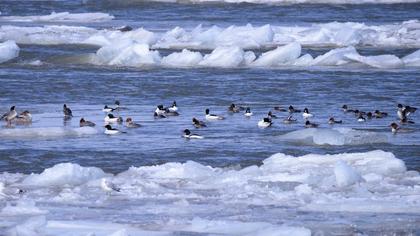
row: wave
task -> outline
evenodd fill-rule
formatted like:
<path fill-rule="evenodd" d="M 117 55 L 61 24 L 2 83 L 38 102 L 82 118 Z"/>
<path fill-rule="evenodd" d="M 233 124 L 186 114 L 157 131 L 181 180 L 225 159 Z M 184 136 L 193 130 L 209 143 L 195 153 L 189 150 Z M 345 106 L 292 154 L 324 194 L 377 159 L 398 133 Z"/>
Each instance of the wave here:
<path fill-rule="evenodd" d="M 420 24 L 417 19 L 396 24 L 372 25 L 350 22 L 344 23 L 334 22 L 323 24 L 313 24 L 306 26 L 283 26 L 267 25 L 256 27 L 249 24 L 245 26 L 233 26 L 222 28 L 215 26 L 208 28 L 204 28 L 200 25 L 192 29 L 177 27 L 166 32 L 152 32 L 142 28 L 124 32 L 116 29 L 100 29 L 78 26 L 59 26 L 27 27 L 4 25 L 0 27 L 0 41 L 13 40 L 20 44 L 36 44 L 43 45 L 66 44 L 88 44 L 102 47 L 117 44 L 121 41 L 128 40 L 138 43 L 148 44 L 151 49 L 193 49 L 198 50 L 207 49 L 212 50 L 218 47 L 230 47 L 235 46 L 245 49 L 259 49 L 270 48 L 296 42 L 304 46 L 313 47 L 334 47 L 357 46 L 390 47 L 399 47 L 420 48 Z"/>
<path fill-rule="evenodd" d="M 91 22 L 101 22 L 108 21 L 114 19 L 114 16 L 110 15 L 106 13 L 97 12 L 91 13 L 77 13 L 61 12 L 57 13 L 53 12 L 49 15 L 45 15 L 23 16 L 0 16 L 0 21 L 13 22 L 84 22 L 82 23 Z"/>
<path fill-rule="evenodd" d="M 96 227 L 107 223 L 113 213 L 116 217 L 136 213 L 145 215 L 165 213 L 165 217 L 173 221 L 154 220 L 149 217 L 155 233 L 160 229 L 167 233 L 177 231 L 242 235 L 247 234 L 254 235 L 265 228 L 274 232 L 293 230 L 310 235 L 309 229 L 257 222 L 240 224 L 231 218 L 228 222 L 221 220 L 210 220 L 215 213 L 212 209 L 219 209 L 226 215 L 247 214 L 249 207 L 263 206 L 263 212 L 252 210 L 257 219 L 262 219 L 275 212 L 267 213 L 272 208 L 278 215 L 278 209 L 293 208 L 315 213 L 332 211 L 349 212 L 360 212 L 417 214 L 420 210 L 418 183 L 420 179 L 419 172 L 407 171 L 403 161 L 395 157 L 392 153 L 377 150 L 368 152 L 327 155 L 309 154 L 297 157 L 277 153 L 264 160 L 262 166 L 250 166 L 242 169 L 218 168 L 202 165 L 193 161 L 182 163 L 173 162 L 160 165 L 133 167 L 116 175 L 108 174 L 96 167 L 85 167 L 71 163 L 62 163 L 46 169 L 42 173 L 29 175 L 4 173 L 0 174 L 0 201 L 15 199 L 15 204 L 7 204 L 0 212 L 0 218 L 5 215 L 21 220 L 20 216 L 35 215 L 48 216 L 48 222 L 37 227 L 38 233 L 53 229 L 44 226 L 57 223 L 55 230 L 63 230 L 54 218 L 60 215 L 59 211 L 73 212 L 72 217 L 65 222 L 70 225 L 78 223 L 80 207 L 95 206 L 91 218 L 99 222 Z M 122 189 L 108 196 L 101 188 L 101 178 L 106 178 Z M 110 227 L 115 231 L 127 227 L 126 218 L 121 217 L 119 228 Z M 17 197 L 16 189 L 24 190 L 23 196 Z M 99 232 L 100 227 L 89 228 L 90 232 Z M 192 219 L 198 214 L 208 220 Z M 85 219 L 86 212 L 80 216 L 80 220 Z M 269 231 L 261 231 L 260 235 L 266 235 Z M 16 224 L 11 224 L 11 230 L 16 229 Z M 130 217 L 130 224 L 134 218 Z M 37 206 L 38 201 L 43 203 Z"/>
<path fill-rule="evenodd" d="M 10 41 L 10 40 L 3 43 L 0 43 L 0 63 L 6 62 L 14 58 L 18 57 L 20 49 L 16 44 L 14 41 Z"/>

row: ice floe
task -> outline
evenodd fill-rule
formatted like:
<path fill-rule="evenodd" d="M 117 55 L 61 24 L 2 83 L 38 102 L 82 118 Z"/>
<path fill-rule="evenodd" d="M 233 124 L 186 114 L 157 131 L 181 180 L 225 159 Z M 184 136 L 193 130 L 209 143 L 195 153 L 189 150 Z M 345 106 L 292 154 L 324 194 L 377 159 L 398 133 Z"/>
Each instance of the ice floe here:
<path fill-rule="evenodd" d="M 2 206 L 0 213 L 2 231 L 15 232 L 22 230 L 44 234 L 67 233 L 106 235 L 114 234 L 159 235 L 166 235 L 178 232 L 226 235 L 310 235 L 312 231 L 301 226 L 304 221 L 287 219 L 278 220 L 265 217 L 277 214 L 296 214 L 289 210 L 294 209 L 307 212 L 302 217 L 333 212 L 351 212 L 356 215 L 363 212 L 369 212 L 377 214 L 415 214 L 420 211 L 420 177 L 417 171 L 408 171 L 403 161 L 395 157 L 392 153 L 377 150 L 366 152 L 333 154 L 329 155 L 311 154 L 296 157 L 278 153 L 264 160 L 261 166 L 251 166 L 243 168 L 218 168 L 207 166 L 191 161 L 180 163 L 173 162 L 160 165 L 133 167 L 116 175 L 107 174 L 97 167 L 83 167 L 77 164 L 62 163 L 46 169 L 41 174 L 36 174 L 12 176 L 8 173 L 1 173 L 0 177 L 6 197 L 0 199 Z M 100 186 L 100 179 L 106 176 L 121 188 L 121 192 L 105 193 Z M 26 191 L 19 196 L 6 189 L 18 187 Z M 293 221 L 293 227 L 287 224 Z"/>
<path fill-rule="evenodd" d="M 304 129 L 290 132 L 280 136 L 280 139 L 294 142 L 298 142 L 306 144 L 327 145 L 359 145 L 377 143 L 385 143 L 389 140 L 386 134 L 369 131 L 356 130 L 349 128 L 333 128 L 331 129 L 315 128 L 312 129 Z"/>
<path fill-rule="evenodd" d="M 90 127 L 69 128 L 57 127 L 49 127 L 35 128 L 27 127 L 25 128 L 18 128 L 0 129 L 0 139 L 4 139 L 6 138 L 10 139 L 17 138 L 54 138 L 68 136 L 73 136 L 78 137 L 76 136 L 92 135 L 98 133 L 97 129 Z"/>
<path fill-rule="evenodd" d="M 19 48 L 14 41 L 9 41 L 11 40 L 7 41 L 2 43 L 0 43 L 0 63 L 2 63 L 10 60 L 14 58 L 18 57 L 20 49 Z"/>
<path fill-rule="evenodd" d="M 61 12 L 55 13 L 57 12 L 53 12 L 49 15 L 45 15 L 23 16 L 0 16 L 0 21 L 21 22 L 99 22 L 108 21 L 114 19 L 113 16 L 106 13 L 97 12 L 89 13 L 77 13 Z"/>
<path fill-rule="evenodd" d="M 31 27 L 4 25 L 0 26 L 0 41 L 13 40 L 18 43 L 31 44 L 90 44 L 100 46 L 104 46 L 117 43 L 123 40 L 130 39 L 138 43 L 147 43 L 152 49 L 214 49 L 221 46 L 229 47 L 236 46 L 245 49 L 255 49 L 279 46 L 295 42 L 305 46 L 341 47 L 350 46 L 401 47 L 420 47 L 420 25 L 417 19 L 400 23 L 375 25 L 368 25 L 363 23 L 347 22 L 336 22 L 317 24 L 290 26 L 279 26 L 273 25 L 253 26 L 249 24 L 244 26 L 233 25 L 226 28 L 215 26 L 206 29 L 200 25 L 194 28 L 186 28 L 176 27 L 165 32 L 159 31 L 153 32 L 146 29 L 140 28 L 125 32 L 115 29 L 98 29 L 80 26 L 51 25 Z"/>

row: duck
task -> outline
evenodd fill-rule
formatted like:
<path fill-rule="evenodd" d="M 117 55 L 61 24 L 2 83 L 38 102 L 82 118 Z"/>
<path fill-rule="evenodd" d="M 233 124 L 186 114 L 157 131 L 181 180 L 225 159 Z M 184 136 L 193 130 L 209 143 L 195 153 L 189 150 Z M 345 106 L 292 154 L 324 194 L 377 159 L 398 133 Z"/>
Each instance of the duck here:
<path fill-rule="evenodd" d="M 335 124 L 341 124 L 342 122 L 342 120 L 336 120 L 332 117 L 330 117 L 328 121 L 328 123 L 332 125 Z"/>
<path fill-rule="evenodd" d="M 270 111 L 267 113 L 267 117 L 270 119 L 277 119 L 278 117 L 271 112 L 273 111 Z"/>
<path fill-rule="evenodd" d="M 366 115 L 366 112 L 360 111 L 357 109 L 354 111 L 355 116 L 358 117 L 361 115 Z"/>
<path fill-rule="evenodd" d="M 159 114 L 156 112 L 154 112 L 154 118 L 157 119 L 168 118 L 163 114 Z"/>
<path fill-rule="evenodd" d="M 207 126 L 204 122 L 199 120 L 194 117 L 193 119 L 192 117 L 192 124 L 195 126 L 193 127 L 200 128 L 207 127 Z"/>
<path fill-rule="evenodd" d="M 383 112 L 378 111 L 380 110 L 375 110 L 374 114 L 376 118 L 383 118 L 389 115 L 387 114 L 389 113 Z"/>
<path fill-rule="evenodd" d="M 305 119 L 307 119 L 313 117 L 313 114 L 310 113 L 308 109 L 309 108 L 304 108 L 302 115 Z"/>
<path fill-rule="evenodd" d="M 183 137 L 187 139 L 203 139 L 204 137 L 197 134 L 190 133 L 192 132 L 188 129 L 186 129 L 183 131 L 184 133 Z"/>
<path fill-rule="evenodd" d="M 206 115 L 205 116 L 206 120 L 223 120 L 226 119 L 222 116 L 213 114 L 210 114 L 210 110 L 208 109 L 206 109 L 205 112 Z"/>
<path fill-rule="evenodd" d="M 397 114 L 400 120 L 401 120 L 406 117 L 407 117 L 412 113 L 414 113 L 417 109 L 417 108 L 409 106 L 403 106 L 402 104 L 398 104 L 397 107 L 398 111 L 397 109 Z"/>
<path fill-rule="evenodd" d="M 234 104 L 233 103 L 228 107 L 228 111 L 231 112 L 236 113 L 240 112 L 240 108 Z"/>
<path fill-rule="evenodd" d="M 173 101 L 172 105 L 165 110 L 168 110 L 170 112 L 178 112 L 178 109 L 176 101 Z"/>
<path fill-rule="evenodd" d="M 123 132 L 115 128 L 112 128 L 112 126 L 108 124 L 108 125 L 105 126 L 105 130 L 104 133 L 108 135 L 113 135 L 122 133 L 126 133 L 124 132 Z"/>
<path fill-rule="evenodd" d="M 164 115 L 166 111 L 165 110 L 163 105 L 158 105 L 156 109 L 155 108 L 155 113 L 159 115 Z"/>
<path fill-rule="evenodd" d="M 401 128 L 394 122 L 390 124 L 389 127 L 391 127 L 391 132 L 394 134 L 398 133 L 396 132 L 400 133 L 403 133 L 412 132 L 413 130 Z"/>
<path fill-rule="evenodd" d="M 81 118 L 79 124 L 80 127 L 94 127 L 96 124 L 90 121 L 88 121 L 83 118 Z"/>
<path fill-rule="evenodd" d="M 169 108 L 165 108 L 165 112 L 164 115 L 167 116 L 179 116 L 179 113 L 176 111 L 174 111 Z"/>
<path fill-rule="evenodd" d="M 258 127 L 263 128 L 267 128 L 271 126 L 272 124 L 272 122 L 270 118 L 266 117 L 264 118 L 257 123 Z"/>
<path fill-rule="evenodd" d="M 415 122 L 411 120 L 410 120 L 406 117 L 402 119 L 401 118 L 400 122 L 402 125 L 409 124 L 415 124 Z"/>
<path fill-rule="evenodd" d="M 350 112 L 354 113 L 355 111 L 356 110 L 349 109 L 347 105 L 343 105 L 342 108 L 343 112 L 345 113 Z"/>
<path fill-rule="evenodd" d="M 251 117 L 253 114 L 250 109 L 251 108 L 247 107 L 245 112 L 244 115 L 244 116 L 248 117 Z"/>
<path fill-rule="evenodd" d="M 72 110 L 68 107 L 67 106 L 65 103 L 63 106 L 63 112 L 65 117 L 68 118 L 73 117 L 72 112 Z"/>
<path fill-rule="evenodd" d="M 0 119 L 0 120 L 4 120 L 3 119 L 7 122 L 10 122 L 17 117 L 17 113 L 15 109 L 15 106 L 12 106 L 9 111 L 4 114 L 3 115 Z"/>
<path fill-rule="evenodd" d="M 312 123 L 308 120 L 305 122 L 305 128 L 317 128 L 319 125 L 320 124 Z"/>
<path fill-rule="evenodd" d="M 128 128 L 137 128 L 141 127 L 141 125 L 134 122 L 131 117 L 127 117 L 129 118 L 126 118 L 126 122 L 125 126 Z"/>
<path fill-rule="evenodd" d="M 110 107 L 109 108 L 106 104 L 102 110 L 104 112 L 105 112 L 109 113 L 114 111 L 118 109 Z"/>
<path fill-rule="evenodd" d="M 368 119 L 372 119 L 373 117 L 373 116 L 372 112 L 367 112 L 366 116 L 367 116 Z"/>
<path fill-rule="evenodd" d="M 300 113 L 301 111 L 302 110 L 295 109 L 291 104 L 288 109 L 289 113 Z"/>
<path fill-rule="evenodd" d="M 294 116 L 290 115 L 288 117 L 283 120 L 284 125 L 285 124 L 290 124 L 298 122 L 297 121 L 297 119 L 293 119 L 293 117 Z"/>
<path fill-rule="evenodd" d="M 365 122 L 366 120 L 366 118 L 364 118 L 362 113 L 360 113 L 357 119 L 358 122 Z"/>
<path fill-rule="evenodd" d="M 24 111 L 18 115 L 15 119 L 18 124 L 27 124 L 32 122 L 32 116 L 30 112 L 26 110 Z"/>
<path fill-rule="evenodd" d="M 107 114 L 107 115 L 104 119 L 105 122 L 110 123 L 122 123 L 123 121 L 122 117 L 116 117 L 112 114 Z"/>
<path fill-rule="evenodd" d="M 275 106 L 274 109 L 276 111 L 281 112 L 285 112 L 288 110 L 284 108 L 283 108 L 280 106 Z"/>

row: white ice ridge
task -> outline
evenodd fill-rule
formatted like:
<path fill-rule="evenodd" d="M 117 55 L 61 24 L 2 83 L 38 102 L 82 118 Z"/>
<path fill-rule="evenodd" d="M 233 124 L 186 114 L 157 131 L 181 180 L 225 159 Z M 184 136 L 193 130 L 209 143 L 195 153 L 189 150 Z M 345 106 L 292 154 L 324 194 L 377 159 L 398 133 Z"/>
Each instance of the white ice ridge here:
<path fill-rule="evenodd" d="M 10 60 L 14 58 L 18 57 L 19 53 L 19 48 L 14 41 L 9 41 L 11 40 L 7 41 L 2 43 L 0 43 L 0 63 L 2 63 Z"/>
<path fill-rule="evenodd" d="M 162 57 L 158 50 L 151 50 L 147 44 L 140 43 L 136 43 L 131 40 L 122 40 L 116 45 L 111 45 L 102 47 L 94 54 L 85 55 L 74 61 L 74 63 L 86 63 L 98 65 L 120 66 L 143 67 L 159 66 L 168 67 L 184 67 L 188 68 L 197 67 L 219 67 L 226 68 L 249 67 L 277 68 L 302 67 L 335 67 L 368 68 L 391 69 L 415 67 L 420 67 L 420 53 L 417 51 L 400 59 L 394 55 L 388 55 L 366 56 L 360 55 L 353 46 L 343 48 L 333 49 L 325 53 L 314 58 L 310 54 L 301 55 L 301 45 L 298 43 L 291 43 L 284 46 L 280 46 L 270 51 L 263 53 L 258 57 L 251 51 L 245 51 L 239 47 L 235 46 L 221 46 L 214 49 L 211 53 L 203 55 L 199 52 L 195 52 L 184 48 L 181 52 L 175 52 L 167 56 Z"/>
<path fill-rule="evenodd" d="M 45 45 L 56 44 L 89 44 L 99 46 L 115 45 L 124 40 L 131 40 L 137 43 L 145 43 L 154 49 L 213 49 L 223 46 L 227 47 L 235 46 L 244 49 L 255 49 L 279 46 L 294 42 L 297 42 L 304 46 L 325 46 L 329 47 L 358 46 L 391 47 L 403 47 L 420 48 L 420 24 L 418 20 L 411 20 L 396 24 L 368 25 L 361 23 L 348 22 L 344 23 L 335 22 L 320 24 L 313 24 L 297 26 L 284 26 L 266 25 L 255 27 L 249 24 L 245 26 L 232 26 L 225 28 L 214 26 L 206 29 L 200 25 L 192 29 L 187 29 L 176 27 L 166 32 L 152 32 L 142 28 L 135 29 L 127 32 L 121 32 L 115 29 L 97 29 L 86 27 L 51 25 L 40 27 L 27 27 L 4 25 L 0 27 L 0 41 L 11 40 L 24 44 L 41 44 Z"/>
<path fill-rule="evenodd" d="M 13 219 L 22 224 L 28 215 L 45 216 L 49 220 L 30 230 L 49 234 L 67 231 L 84 235 L 88 232 L 97 235 L 106 235 L 124 229 L 130 232 L 138 230 L 155 230 L 145 235 L 167 235 L 173 232 L 207 233 L 221 235 L 310 235 L 310 231 L 301 227 L 292 227 L 274 224 L 269 218 L 280 213 L 281 209 L 295 209 L 312 212 L 352 212 L 356 214 L 362 212 L 371 212 L 377 214 L 418 214 L 420 210 L 420 174 L 415 171 L 408 171 L 403 161 L 395 157 L 392 153 L 378 150 L 360 153 L 345 153 L 330 155 L 309 154 L 297 157 L 278 153 L 264 160 L 261 166 L 255 165 L 240 169 L 230 168 L 217 168 L 190 161 L 183 163 L 174 162 L 152 166 L 131 167 L 126 171 L 116 175 L 106 174 L 98 167 L 83 167 L 77 164 L 62 163 L 46 169 L 42 173 L 29 175 L 4 173 L 0 174 L 2 189 L 0 220 L 7 219 L 1 227 L 10 226 L 9 231 L 27 229 L 27 223 L 18 228 Z M 120 188 L 120 192 L 104 192 L 101 186 L 101 178 L 106 178 Z M 66 220 L 56 219 L 63 210 L 72 216 Z M 161 214 L 168 220 L 160 220 L 149 216 Z M 96 221 L 92 222 L 87 221 L 80 225 L 81 221 L 86 220 L 86 214 Z M 26 191 L 17 197 L 16 187 Z M 116 218 L 120 224 L 114 225 L 108 220 Z M 253 215 L 247 215 L 251 206 Z M 143 224 L 134 224 L 136 218 Z M 220 212 L 228 218 L 220 218 Z M 82 207 L 84 213 L 78 213 Z M 144 222 L 145 217 L 151 221 Z M 130 214 L 130 218 L 122 217 Z"/>
<path fill-rule="evenodd" d="M 114 19 L 114 16 L 110 15 L 106 13 L 97 12 L 91 13 L 77 13 L 61 12 L 55 13 L 57 12 L 53 12 L 49 15 L 45 15 L 23 16 L 0 16 L 0 21 L 21 22 L 84 22 L 82 23 L 91 22 L 99 22 L 108 21 Z"/>

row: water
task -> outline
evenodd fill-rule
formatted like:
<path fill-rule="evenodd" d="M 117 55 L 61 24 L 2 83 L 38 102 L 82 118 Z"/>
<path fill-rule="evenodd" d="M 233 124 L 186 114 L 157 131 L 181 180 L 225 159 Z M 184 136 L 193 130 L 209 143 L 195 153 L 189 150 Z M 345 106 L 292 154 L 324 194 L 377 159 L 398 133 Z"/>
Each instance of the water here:
<path fill-rule="evenodd" d="M 30 211 L 29 215 L 46 215 L 48 224 L 42 232 L 56 234 L 66 228 L 60 224 L 76 225 L 80 221 L 92 228 L 90 232 L 74 228 L 76 234 L 91 232 L 105 235 L 125 227 L 130 233 L 133 228 L 154 232 L 161 231 L 184 235 L 223 233 L 223 229 L 197 229 L 204 225 L 219 221 L 240 228 L 252 227 L 237 222 L 264 222 L 274 226 L 285 225 L 310 229 L 312 233 L 347 234 L 419 233 L 418 199 L 420 160 L 420 122 L 416 113 L 412 117 L 416 124 L 406 126 L 411 132 L 392 135 L 388 125 L 396 120 L 396 104 L 401 103 L 419 107 L 420 81 L 418 68 L 378 69 L 355 66 L 334 67 L 220 68 L 170 68 L 155 66 L 141 68 L 85 64 L 77 58 L 97 51 L 98 46 L 78 45 L 21 45 L 19 57 L 0 65 L 0 110 L 5 113 L 11 105 L 16 105 L 18 111 L 30 110 L 34 120 L 29 127 L 0 128 L 0 182 L 28 189 L 25 196 L 0 198 L 0 206 L 29 201 L 28 205 L 15 207 Z M 105 12 L 115 16 L 115 20 L 97 23 L 68 23 L 64 24 L 104 28 L 122 25 L 141 27 L 157 32 L 164 32 L 178 26 L 190 29 L 200 24 L 204 26 L 257 25 L 267 24 L 289 26 L 336 21 L 372 24 L 395 24 L 419 18 L 419 4 L 365 5 L 331 5 L 303 4 L 275 6 L 260 4 L 204 4 L 87 2 L 65 1 L 50 2 L 38 1 L 2 1 L 0 5 L 1 15 L 41 15 L 55 12 Z M 329 184 L 334 175 L 322 169 L 335 168 L 326 163 L 313 167 L 322 175 L 321 184 L 306 182 L 314 189 L 310 198 L 297 189 L 299 177 L 279 182 L 275 174 L 311 175 L 311 168 L 294 171 L 295 165 L 267 174 L 265 169 L 254 172 L 255 166 L 270 168 L 264 161 L 276 152 L 294 156 L 318 154 L 367 153 L 373 150 L 388 151 L 404 162 L 408 171 L 376 173 L 387 163 L 385 159 L 375 164 L 367 171 L 357 167 L 369 181 L 363 186 L 339 190 Z M 279 117 L 269 129 L 259 129 L 256 123 L 275 107 L 292 105 L 300 109 L 307 107 L 316 115 L 311 121 L 321 124 L 321 128 L 330 129 L 327 120 L 331 116 L 344 120 L 341 126 L 386 137 L 384 142 L 367 141 L 356 145 L 319 145 L 302 140 L 293 142 L 282 139 L 283 135 L 303 128 L 302 114 L 296 114 L 299 123 L 286 125 L 281 122 L 289 114 L 282 112 L 274 112 Z M 37 187 L 26 184 L 22 179 L 31 173 L 39 173 L 58 164 L 68 162 L 101 169 L 106 173 L 116 175 L 114 181 L 125 189 L 121 195 L 104 195 L 93 177 L 78 187 L 64 181 L 57 185 Z M 122 125 L 114 126 L 128 133 L 111 137 L 103 134 L 104 104 L 112 105 L 116 99 L 126 108 L 117 113 L 124 118 L 131 117 L 143 127 L 129 130 Z M 340 108 L 344 104 L 365 111 L 388 111 L 389 117 L 359 123 L 353 115 L 343 113 Z M 411 46 L 397 48 L 365 46 L 357 49 L 363 55 L 393 54 L 402 57 L 419 49 Z M 180 116 L 157 120 L 152 117 L 157 104 L 169 105 L 175 100 L 180 108 Z M 191 124 L 192 116 L 204 121 L 205 108 L 210 108 L 211 112 L 225 116 L 226 120 L 207 123 L 207 128 L 195 130 Z M 5 217 L 6 207 L 0 214 L 5 223 L 0 228 L 4 231 L 24 222 L 36 222 L 25 214 L 13 213 L 15 220 Z M 242 114 L 229 114 L 226 108 L 232 103 L 250 106 L 255 116 L 248 119 Z M 187 140 L 181 137 L 185 127 L 204 136 L 204 140 Z M 317 57 L 335 47 L 321 48 L 304 47 L 303 52 Z M 66 123 L 63 119 L 62 106 L 65 102 L 71 108 L 75 117 Z M 94 129 L 78 130 L 80 117 L 97 123 Z M 170 168 L 163 164 L 192 161 L 200 163 L 184 169 L 177 166 Z M 46 214 L 33 213 L 29 199 L 35 200 L 36 208 L 48 210 Z M 30 26 L 56 23 L 17 23 L 6 22 L 0 24 Z M 366 210 L 351 211 L 352 206 L 363 205 L 363 198 L 366 202 Z M 267 227 L 258 223 L 257 231 L 245 231 L 252 235 Z M 202 165 L 217 168 L 210 175 Z M 369 173 L 384 177 L 383 182 L 375 180 Z M 40 59 L 43 65 L 35 66 L 27 63 Z M 160 50 L 161 55 L 167 55 L 177 50 Z M 260 48 L 255 50 L 258 55 L 268 49 Z M 395 209 L 387 208 L 391 201 L 396 204 Z M 101 231 L 101 225 L 108 225 L 108 230 Z M 408 199 L 398 200 L 398 194 Z M 6 173 L 20 173 L 9 177 Z M 373 157 L 366 154 L 366 161 Z M 129 167 L 141 167 L 134 171 Z M 233 228 L 231 232 L 241 233 Z"/>

